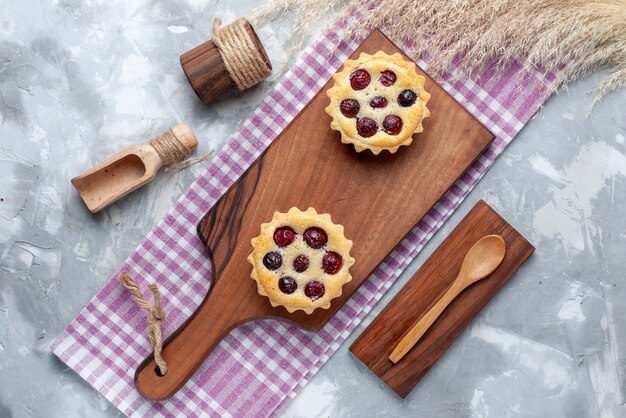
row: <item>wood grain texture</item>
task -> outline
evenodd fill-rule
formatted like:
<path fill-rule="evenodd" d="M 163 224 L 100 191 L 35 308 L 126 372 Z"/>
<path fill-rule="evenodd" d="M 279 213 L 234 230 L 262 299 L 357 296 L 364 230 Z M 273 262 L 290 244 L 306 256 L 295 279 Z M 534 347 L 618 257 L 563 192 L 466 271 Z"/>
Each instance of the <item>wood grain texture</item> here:
<path fill-rule="evenodd" d="M 351 352 L 376 374 L 400 396 L 405 397 L 480 311 L 530 255 L 535 249 L 530 243 L 483 201 L 479 201 L 469 213 L 355 342 L 350 348 Z M 453 301 L 425 333 L 417 344 L 395 365 L 388 358 L 394 348 L 414 323 L 424 316 L 446 292 L 455 280 L 465 254 L 480 238 L 492 234 L 500 235 L 505 240 L 507 251 L 501 265 L 488 277 L 468 287 Z"/>
<path fill-rule="evenodd" d="M 221 96 L 238 90 L 237 84 L 233 81 L 215 44 L 210 40 L 187 52 L 180 56 L 180 63 L 187 78 L 199 99 L 206 103 L 213 101 Z M 251 24 L 246 21 L 245 28 L 254 44 L 256 48 L 260 53 L 263 58 L 266 65 L 271 69 L 271 64 L 263 45 Z"/>
<path fill-rule="evenodd" d="M 329 101 L 324 91 L 330 87 L 329 82 L 234 185 L 226 193 L 204 217 L 198 227 L 198 232 L 211 256 L 215 282 L 207 297 L 191 319 L 165 343 L 163 355 L 168 363 L 172 362 L 168 376 L 159 379 L 154 373 L 154 362 L 150 357 L 139 368 L 136 375 L 136 385 L 142 394 L 151 399 L 161 399 L 171 396 L 191 375 L 219 341 L 238 324 L 255 318 L 274 318 L 289 321 L 307 329 L 317 330 L 327 322 L 371 273 L 492 141 L 493 135 L 466 111 L 434 81 L 427 76 L 426 88 L 432 95 L 429 105 L 432 117 L 424 121 L 424 133 L 416 135 L 412 146 L 402 148 L 395 154 L 384 153 L 376 157 L 369 152 L 356 153 L 353 147 L 342 144 L 338 133 L 330 129 L 330 117 L 323 111 Z M 317 309 L 311 316 L 299 311 L 292 314 L 282 307 L 272 308 L 267 298 L 258 294 L 256 285 L 250 277 L 251 265 L 245 260 L 252 250 L 250 240 L 259 234 L 261 224 L 270 220 L 275 211 L 285 212 L 294 206 L 304 210 L 312 206 L 320 213 L 330 213 L 333 221 L 344 226 L 346 237 L 355 243 L 351 253 L 357 263 L 350 269 L 353 279 L 343 287 L 343 296 L 333 300 L 329 310 Z M 356 58 L 361 52 L 375 53 L 378 49 L 390 53 L 402 52 L 380 32 L 376 31 L 369 36 L 351 57 Z"/>

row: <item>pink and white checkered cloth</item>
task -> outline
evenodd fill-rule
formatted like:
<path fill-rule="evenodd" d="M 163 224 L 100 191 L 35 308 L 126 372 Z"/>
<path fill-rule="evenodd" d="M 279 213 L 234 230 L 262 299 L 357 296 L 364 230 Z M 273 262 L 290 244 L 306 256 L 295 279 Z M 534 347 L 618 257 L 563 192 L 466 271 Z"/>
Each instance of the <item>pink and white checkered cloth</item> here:
<path fill-rule="evenodd" d="M 201 302 L 208 289 L 211 275 L 209 258 L 196 233 L 196 225 L 205 213 L 269 145 L 320 89 L 357 46 L 340 40 L 335 32 L 329 32 L 304 51 L 297 62 L 213 160 L 204 174 L 197 178 L 166 215 L 79 315 L 55 341 L 52 351 L 123 412 L 129 416 L 267 416 L 279 413 L 332 355 L 457 207 L 547 97 L 547 87 L 556 84 L 556 75 L 546 76 L 539 73 L 526 79 L 525 88 L 520 91 L 518 79 L 519 67 L 512 67 L 501 77 L 484 77 L 479 84 L 465 77 L 442 86 L 497 137 L 492 144 L 387 258 L 328 324 L 320 332 L 312 333 L 276 321 L 259 321 L 243 325 L 229 334 L 214 350 L 192 378 L 176 395 L 167 401 L 153 402 L 143 399 L 135 389 L 133 379 L 136 366 L 152 351 L 145 333 L 145 316 L 117 279 L 120 270 L 128 270 L 142 288 L 156 282 L 162 293 L 167 316 L 163 332 L 167 336 L 189 317 Z M 428 63 L 422 60 L 417 63 L 426 70 Z"/>

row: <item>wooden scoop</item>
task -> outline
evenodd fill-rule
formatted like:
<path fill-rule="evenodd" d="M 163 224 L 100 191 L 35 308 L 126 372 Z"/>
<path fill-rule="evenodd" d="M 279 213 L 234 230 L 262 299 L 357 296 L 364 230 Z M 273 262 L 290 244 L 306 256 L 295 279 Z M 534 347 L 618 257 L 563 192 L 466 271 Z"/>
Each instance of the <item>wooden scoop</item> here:
<path fill-rule="evenodd" d="M 489 235 L 482 238 L 474 244 L 466 254 L 463 260 L 458 276 L 447 291 L 431 309 L 415 323 L 394 349 L 389 358 L 394 364 L 402 359 L 406 354 L 419 340 L 452 301 L 467 287 L 491 274 L 501 263 L 505 256 L 506 246 L 502 237 L 498 235 Z"/>
<path fill-rule="evenodd" d="M 122 197 L 152 180 L 163 165 L 169 165 L 193 151 L 197 145 L 197 140 L 191 128 L 185 124 L 178 124 L 146 144 L 133 145 L 121 152 L 71 180 L 72 184 L 92 213 L 97 212 Z"/>

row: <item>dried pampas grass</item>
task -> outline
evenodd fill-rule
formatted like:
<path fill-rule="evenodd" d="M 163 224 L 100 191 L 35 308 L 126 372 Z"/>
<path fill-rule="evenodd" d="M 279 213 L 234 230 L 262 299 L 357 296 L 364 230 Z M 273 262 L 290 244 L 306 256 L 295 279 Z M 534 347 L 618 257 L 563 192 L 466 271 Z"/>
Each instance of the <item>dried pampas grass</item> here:
<path fill-rule="evenodd" d="M 255 10 L 252 14 L 250 18 L 253 24 L 258 25 L 291 15 L 295 18 L 291 35 L 292 46 L 288 54 L 289 57 L 302 48 L 305 37 L 316 29 L 324 29 L 328 24 L 328 16 L 332 15 L 336 10 L 344 4 L 347 0 L 331 0 L 327 1 L 313 0 L 271 0 L 268 4 Z"/>
<path fill-rule="evenodd" d="M 376 0 L 354 0 L 345 14 L 355 10 L 370 10 L 364 19 L 348 19 L 347 33 L 350 38 L 378 27 L 384 30 L 392 39 L 404 41 L 410 48 L 410 52 L 415 58 L 425 53 L 431 54 L 430 71 L 440 75 L 445 74 L 453 61 L 460 64 L 459 70 L 479 78 L 489 68 L 500 70 L 517 61 L 527 69 L 536 68 L 562 75 L 562 82 L 567 83 L 600 68 L 610 68 L 610 73 L 595 90 L 598 94 L 592 106 L 596 104 L 606 93 L 626 86 L 626 0 Z M 302 40 L 308 24 L 317 21 L 326 11 L 344 4 L 345 0 L 314 1 L 310 0 L 275 0 L 260 10 L 260 15 L 271 19 L 289 12 L 294 14 L 296 23 L 295 38 Z"/>

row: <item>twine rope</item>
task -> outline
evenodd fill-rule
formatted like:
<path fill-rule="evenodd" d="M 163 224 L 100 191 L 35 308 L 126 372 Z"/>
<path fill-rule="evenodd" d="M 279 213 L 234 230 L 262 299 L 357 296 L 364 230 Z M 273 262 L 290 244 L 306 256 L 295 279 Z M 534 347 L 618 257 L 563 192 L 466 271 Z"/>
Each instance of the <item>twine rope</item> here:
<path fill-rule="evenodd" d="M 177 163 L 178 160 L 189 154 L 192 150 L 185 145 L 172 131 L 173 130 L 169 129 L 161 135 L 150 140 L 149 143 L 156 151 L 162 163 L 166 167 L 165 172 L 177 171 L 197 163 L 205 160 L 213 154 L 213 150 L 194 158 L 189 158 Z"/>
<path fill-rule="evenodd" d="M 212 40 L 218 49 L 227 70 L 229 74 L 240 90 L 246 89 L 256 84 L 271 75 L 271 68 L 267 65 L 261 52 L 257 49 L 246 28 L 247 19 L 241 17 L 223 28 L 218 27 L 223 23 L 220 18 L 215 18 L 213 22 L 212 33 Z"/>
<path fill-rule="evenodd" d="M 175 134 L 170 129 L 161 135 L 149 141 L 149 143 L 156 151 L 164 166 L 170 166 L 176 163 L 181 158 L 188 154 L 191 150 L 187 148 L 183 142 L 177 138 Z"/>
<path fill-rule="evenodd" d="M 147 322 L 148 326 L 147 331 L 149 339 L 154 351 L 154 357 L 155 361 L 158 366 L 161 376 L 165 375 L 168 370 L 167 364 L 162 357 L 162 339 L 161 324 L 165 317 L 165 313 L 161 305 L 161 295 L 155 283 L 148 286 L 153 295 L 154 301 L 154 306 L 147 302 L 137 284 L 127 272 L 122 272 L 119 277 L 120 283 L 131 292 L 137 304 L 147 312 Z"/>

